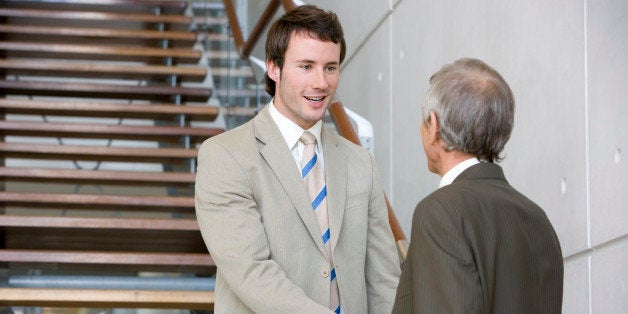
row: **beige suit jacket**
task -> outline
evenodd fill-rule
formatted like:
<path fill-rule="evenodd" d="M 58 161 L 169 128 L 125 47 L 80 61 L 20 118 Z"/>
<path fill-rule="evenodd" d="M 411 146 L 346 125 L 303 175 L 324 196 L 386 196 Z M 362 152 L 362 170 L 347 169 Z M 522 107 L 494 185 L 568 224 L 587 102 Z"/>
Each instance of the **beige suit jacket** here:
<path fill-rule="evenodd" d="M 255 118 L 242 126 L 208 140 L 200 147 L 196 183 L 196 212 L 204 240 L 217 266 L 217 281 L 215 301 L 215 313 L 331 313 L 328 307 L 330 297 L 329 270 L 319 228 L 313 213 L 305 186 L 285 141 L 265 107 Z M 375 162 L 366 150 L 349 142 L 323 127 L 321 135 L 324 153 L 331 243 L 344 313 L 389 313 L 393 305 L 400 269 L 394 240 L 388 222 L 388 216 Z"/>

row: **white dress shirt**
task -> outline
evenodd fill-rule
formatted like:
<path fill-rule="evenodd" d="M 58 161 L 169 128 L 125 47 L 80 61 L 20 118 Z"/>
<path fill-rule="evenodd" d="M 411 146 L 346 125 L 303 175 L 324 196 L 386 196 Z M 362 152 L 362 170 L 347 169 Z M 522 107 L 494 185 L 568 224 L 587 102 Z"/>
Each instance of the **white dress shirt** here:
<path fill-rule="evenodd" d="M 450 184 L 465 170 L 481 162 L 475 157 L 472 157 L 458 164 L 448 171 L 441 179 L 439 186 L 439 188 L 446 186 Z"/>
<path fill-rule="evenodd" d="M 270 101 L 269 108 L 269 112 L 273 120 L 278 127 L 286 143 L 292 154 L 299 173 L 301 173 L 301 159 L 305 146 L 299 139 L 305 130 L 304 130 L 294 122 L 286 117 L 277 110 L 272 100 Z M 316 138 L 317 144 L 315 150 L 318 159 L 317 160 L 320 164 L 324 172 L 324 162 L 321 138 L 322 121 L 319 121 L 306 131 L 311 132 Z"/>

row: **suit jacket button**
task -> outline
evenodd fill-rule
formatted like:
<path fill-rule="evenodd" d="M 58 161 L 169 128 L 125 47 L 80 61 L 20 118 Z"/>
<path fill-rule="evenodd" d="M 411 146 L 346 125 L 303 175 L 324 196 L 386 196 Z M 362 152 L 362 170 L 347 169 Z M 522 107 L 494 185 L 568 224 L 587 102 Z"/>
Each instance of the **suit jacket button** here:
<path fill-rule="evenodd" d="M 327 278 L 329 275 L 329 270 L 327 269 L 323 269 L 322 272 L 322 277 Z"/>

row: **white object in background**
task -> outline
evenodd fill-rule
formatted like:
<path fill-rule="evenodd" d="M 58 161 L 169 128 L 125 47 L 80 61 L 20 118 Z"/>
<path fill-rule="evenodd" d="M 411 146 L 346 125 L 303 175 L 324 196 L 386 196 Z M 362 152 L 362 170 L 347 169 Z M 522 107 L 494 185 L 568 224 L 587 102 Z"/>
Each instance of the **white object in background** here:
<path fill-rule="evenodd" d="M 357 127 L 357 134 L 360 141 L 363 147 L 367 149 L 370 153 L 374 155 L 374 134 L 372 125 L 369 121 L 346 107 L 344 109 L 348 116 L 356 123 Z"/>
<path fill-rule="evenodd" d="M 251 61 L 265 71 L 266 71 L 266 66 L 264 61 L 260 59 L 253 56 L 249 56 L 249 60 Z"/>

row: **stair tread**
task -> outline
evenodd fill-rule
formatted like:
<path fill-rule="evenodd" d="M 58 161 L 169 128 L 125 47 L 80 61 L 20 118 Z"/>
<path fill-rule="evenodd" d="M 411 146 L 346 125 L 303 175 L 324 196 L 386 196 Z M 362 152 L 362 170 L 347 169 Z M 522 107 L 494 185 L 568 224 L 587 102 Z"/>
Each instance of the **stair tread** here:
<path fill-rule="evenodd" d="M 190 48 L 158 48 L 135 46 L 93 45 L 67 44 L 36 42 L 6 41 L 0 41 L 0 50 L 20 52 L 33 52 L 40 53 L 44 52 L 58 54 L 64 53 L 69 54 L 126 57 L 155 57 L 164 58 L 169 57 L 198 60 L 202 55 L 201 51 Z"/>
<path fill-rule="evenodd" d="M 167 14 L 157 15 L 153 14 L 133 13 L 102 12 L 96 11 L 85 11 L 42 9 L 1 8 L 0 9 L 0 16 L 13 17 L 44 18 L 78 20 L 125 21 L 142 22 L 159 23 L 161 22 L 165 23 L 188 24 L 192 21 L 192 17 L 178 14 Z M 86 2 L 82 1 L 83 5 Z"/>
<path fill-rule="evenodd" d="M 195 174 L 187 172 L 155 172 L 133 171 L 99 170 L 75 169 L 30 168 L 12 167 L 0 167 L 0 177 L 6 179 L 52 180 L 60 181 L 71 180 L 108 181 L 125 182 L 174 183 L 183 183 L 192 184 L 195 180 Z"/>
<path fill-rule="evenodd" d="M 176 115 L 186 115 L 187 119 L 203 121 L 214 121 L 221 109 L 213 106 L 197 105 L 155 104 L 143 105 L 120 103 L 98 102 L 88 102 L 45 100 L 15 99 L 5 99 L 0 99 L 0 110 L 4 110 L 5 113 L 14 113 L 27 114 L 31 113 L 41 114 L 73 116 L 110 117 L 162 118 L 166 117 L 170 118 Z"/>
<path fill-rule="evenodd" d="M 123 160 L 140 160 L 148 162 L 154 159 L 169 159 L 176 158 L 183 159 L 196 158 L 198 149 L 171 148 L 146 148 L 124 147 L 73 145 L 28 144 L 22 143 L 12 143 L 0 142 L 0 152 L 6 157 L 21 157 L 57 159 L 58 158 L 75 159 L 100 160 L 109 157 L 113 159 L 119 158 Z"/>
<path fill-rule="evenodd" d="M 39 95 L 37 94 L 56 95 L 73 95 L 78 98 L 81 95 L 86 95 L 92 97 L 111 97 L 121 95 L 131 98 L 149 99 L 158 98 L 171 97 L 177 95 L 185 99 L 206 101 L 211 96 L 212 88 L 197 88 L 163 85 L 119 85 L 109 84 L 87 83 L 36 81 L 26 81 L 0 80 L 0 89 L 5 89 L 5 93 L 10 94 Z"/>
<path fill-rule="evenodd" d="M 182 308 L 189 309 L 213 309 L 214 297 L 214 291 L 179 291 L 165 290 L 161 291 L 153 290 L 116 290 L 94 289 L 67 289 L 33 288 L 0 288 L 0 293 L 3 297 L 3 304 L 10 306 L 59 306 L 105 308 L 167 308 L 178 309 Z"/>
<path fill-rule="evenodd" d="M 201 266 L 213 266 L 215 265 L 209 253 L 191 253 L 135 252 L 117 251 L 113 252 L 91 251 L 35 250 L 0 249 L 0 261 L 4 262 L 47 263 L 77 263 L 100 264 L 131 264 L 140 265 Z"/>
<path fill-rule="evenodd" d="M 226 96 L 237 97 L 256 97 L 257 95 L 257 91 L 253 89 L 231 89 L 231 90 L 223 88 L 221 88 L 216 90 L 219 96 L 228 97 Z M 266 92 L 264 91 L 260 91 L 260 93 L 265 94 Z"/>
<path fill-rule="evenodd" d="M 127 125 L 94 124 L 82 123 L 63 123 L 49 122 L 45 123 L 26 121 L 6 121 L 0 121 L 0 132 L 8 133 L 12 133 L 16 132 L 21 133 L 39 133 L 43 132 L 48 133 L 52 133 L 48 136 L 54 136 L 57 134 L 76 135 L 83 132 L 87 135 L 120 136 L 128 135 L 165 136 L 177 137 L 189 135 L 194 136 L 204 136 L 209 137 L 223 132 L 223 130 L 218 128 L 165 126 L 149 126 Z"/>
<path fill-rule="evenodd" d="M 194 23 L 201 25 L 227 25 L 229 20 L 225 17 L 205 16 L 196 16 L 192 18 Z"/>
<path fill-rule="evenodd" d="M 96 205 L 117 206 L 141 206 L 158 208 L 163 207 L 173 207 L 194 209 L 194 198 L 181 196 L 144 196 L 122 195 L 79 194 L 69 193 L 49 193 L 27 192 L 10 192 L 0 191 L 0 202 L 39 204 L 60 204 L 64 205 L 73 204 Z"/>
<path fill-rule="evenodd" d="M 39 228 L 70 228 L 93 229 L 122 229 L 145 230 L 166 230 L 189 231 L 198 231 L 199 227 L 196 219 L 192 219 L 136 218 L 110 217 L 103 218 L 89 217 L 49 216 L 30 216 L 8 215 L 0 215 L 0 227 Z"/>
<path fill-rule="evenodd" d="M 74 27 L 35 26 L 29 25 L 16 25 L 0 24 L 0 33 L 26 34 L 29 35 L 46 35 L 69 36 L 94 37 L 101 38 L 122 38 L 145 39 L 153 39 L 160 40 L 164 39 L 182 41 L 196 41 L 197 36 L 194 32 L 174 31 L 140 30 L 122 29 L 96 28 Z"/>
<path fill-rule="evenodd" d="M 249 67 L 227 68 L 229 67 L 212 67 L 211 70 L 212 75 L 219 76 L 229 76 L 234 77 L 232 76 L 241 77 L 253 77 L 253 72 L 251 68 Z"/>
<path fill-rule="evenodd" d="M 183 79 L 192 79 L 199 80 L 204 78 L 207 73 L 207 69 L 202 67 L 192 66 L 172 66 L 111 64 L 95 62 L 66 62 L 43 60 L 21 59 L 0 59 L 0 68 L 3 72 L 15 74 L 32 73 L 60 76 L 71 74 L 80 74 L 99 78 L 106 74 L 109 77 L 164 77 L 175 75 Z"/>

